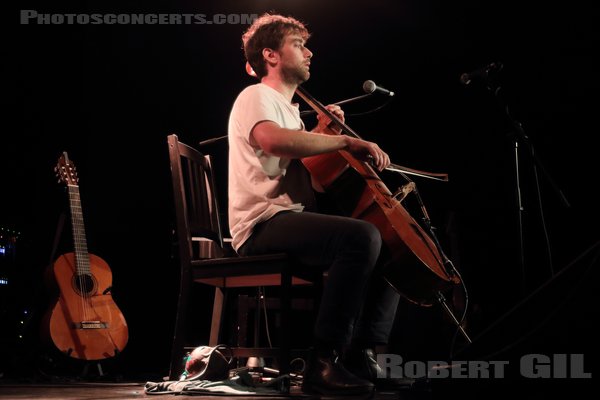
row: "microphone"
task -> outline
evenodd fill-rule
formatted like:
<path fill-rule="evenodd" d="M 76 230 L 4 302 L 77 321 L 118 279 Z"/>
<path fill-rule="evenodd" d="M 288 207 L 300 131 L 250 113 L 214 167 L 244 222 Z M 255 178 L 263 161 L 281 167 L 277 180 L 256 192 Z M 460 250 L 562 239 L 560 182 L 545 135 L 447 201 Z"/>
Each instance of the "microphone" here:
<path fill-rule="evenodd" d="M 468 73 L 463 73 L 460 77 L 460 82 L 465 85 L 469 85 L 473 81 L 486 81 L 490 80 L 493 75 L 497 73 L 503 69 L 503 64 L 499 62 L 493 62 L 482 68 L 472 71 Z"/>
<path fill-rule="evenodd" d="M 369 93 L 347 99 L 332 103 L 336 105 L 340 105 L 356 101 L 370 96 L 371 94 L 372 93 Z M 300 116 L 304 116 L 315 113 L 317 112 L 314 110 L 308 110 L 304 111 L 300 111 Z"/>
<path fill-rule="evenodd" d="M 363 89 L 367 94 L 371 94 L 375 92 L 376 91 L 388 96 L 394 96 L 394 92 L 388 90 L 382 87 L 376 85 L 374 81 L 370 80 L 368 80 L 363 83 Z"/>

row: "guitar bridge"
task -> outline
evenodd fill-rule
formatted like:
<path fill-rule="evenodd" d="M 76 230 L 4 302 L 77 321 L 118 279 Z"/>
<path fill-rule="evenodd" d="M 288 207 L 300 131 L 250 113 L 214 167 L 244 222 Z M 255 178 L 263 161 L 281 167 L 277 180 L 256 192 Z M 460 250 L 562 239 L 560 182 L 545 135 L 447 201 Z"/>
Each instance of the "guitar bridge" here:
<path fill-rule="evenodd" d="M 104 322 L 100 321 L 80 321 L 82 322 L 74 323 L 72 328 L 77 329 L 106 329 L 108 328 L 108 324 Z"/>

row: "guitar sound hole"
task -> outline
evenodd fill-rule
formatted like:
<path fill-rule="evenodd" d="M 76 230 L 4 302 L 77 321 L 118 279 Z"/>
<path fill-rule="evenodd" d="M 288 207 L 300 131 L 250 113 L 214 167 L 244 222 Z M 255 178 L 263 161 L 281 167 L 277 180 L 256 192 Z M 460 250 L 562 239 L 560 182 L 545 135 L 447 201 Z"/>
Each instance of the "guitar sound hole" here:
<path fill-rule="evenodd" d="M 73 275 L 72 282 L 72 286 L 75 292 L 81 296 L 86 296 L 93 295 L 97 290 L 97 282 L 94 276 L 90 274 L 82 274 L 78 275 Z"/>

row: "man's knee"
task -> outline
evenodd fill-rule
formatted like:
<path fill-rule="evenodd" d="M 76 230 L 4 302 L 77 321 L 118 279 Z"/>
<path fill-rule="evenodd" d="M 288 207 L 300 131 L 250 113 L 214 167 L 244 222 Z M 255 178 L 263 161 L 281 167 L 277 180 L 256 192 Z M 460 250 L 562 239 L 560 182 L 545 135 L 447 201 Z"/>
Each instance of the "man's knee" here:
<path fill-rule="evenodd" d="M 372 223 L 360 220 L 356 220 L 352 227 L 347 233 L 347 239 L 346 246 L 353 252 L 369 258 L 374 263 L 378 257 L 382 246 L 382 240 L 380 232 Z"/>
<path fill-rule="evenodd" d="M 373 252 L 378 254 L 381 248 L 382 242 L 381 235 L 377 227 L 373 224 L 365 221 L 361 221 L 361 233 L 359 238 L 364 245 Z"/>

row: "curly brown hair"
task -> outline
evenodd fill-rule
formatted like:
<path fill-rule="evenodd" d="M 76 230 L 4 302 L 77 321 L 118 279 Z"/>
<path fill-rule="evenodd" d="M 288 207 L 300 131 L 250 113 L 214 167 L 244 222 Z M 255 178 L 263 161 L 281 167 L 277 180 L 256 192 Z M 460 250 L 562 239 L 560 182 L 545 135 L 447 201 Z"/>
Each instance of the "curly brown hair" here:
<path fill-rule="evenodd" d="M 263 77 L 267 74 L 267 70 L 266 63 L 262 55 L 262 49 L 269 48 L 275 50 L 279 50 L 283 44 L 285 36 L 293 33 L 298 34 L 306 41 L 311 36 L 304 24 L 298 20 L 292 17 L 286 17 L 281 15 L 266 13 L 257 18 L 245 32 L 242 37 L 243 47 L 246 59 L 255 72 L 259 79 Z"/>

